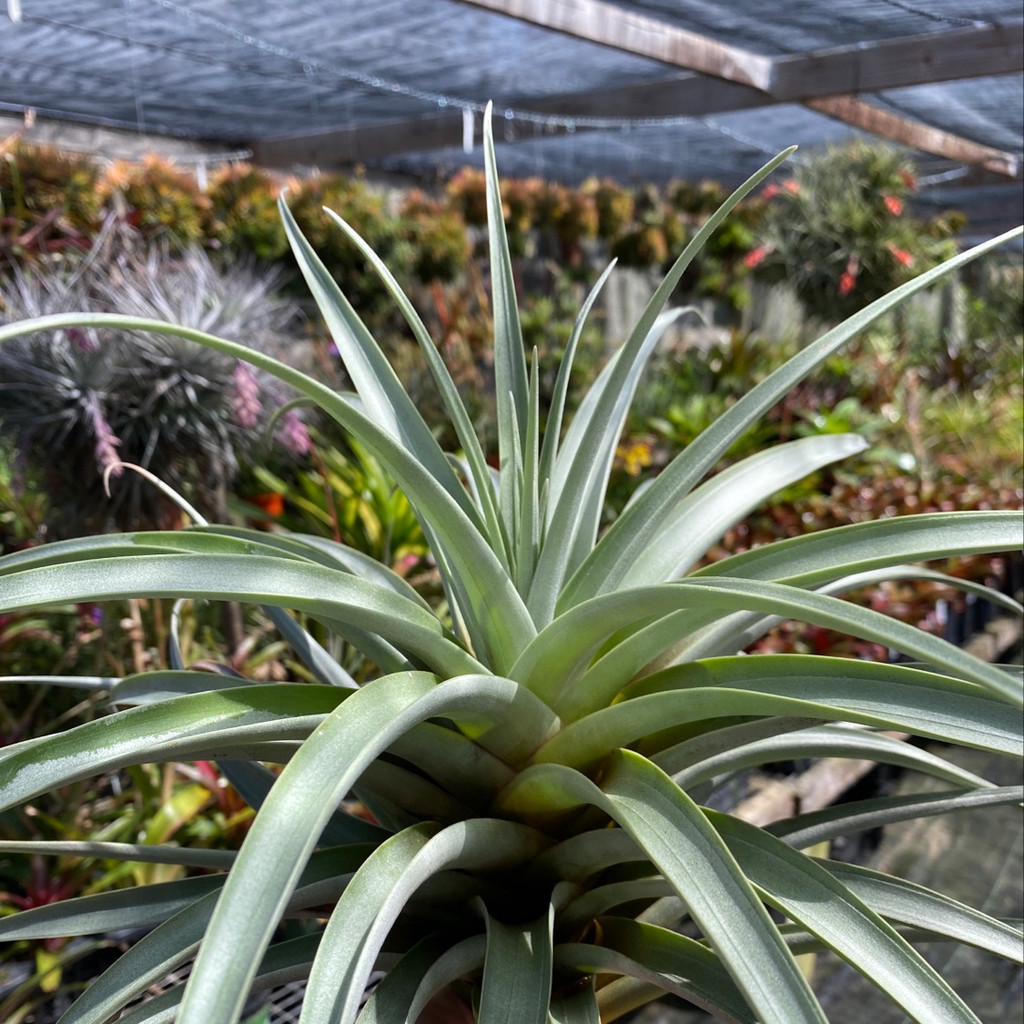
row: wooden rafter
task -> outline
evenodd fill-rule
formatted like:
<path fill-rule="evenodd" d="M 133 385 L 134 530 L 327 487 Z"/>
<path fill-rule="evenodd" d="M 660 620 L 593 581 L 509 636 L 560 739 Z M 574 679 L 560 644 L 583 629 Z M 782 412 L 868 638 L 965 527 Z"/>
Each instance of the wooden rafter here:
<path fill-rule="evenodd" d="M 549 96 L 513 105 L 541 115 L 583 118 L 590 117 L 620 118 L 701 116 L 768 105 L 773 99 L 750 87 L 685 72 L 671 78 L 602 90 Z M 326 166 L 368 160 L 420 149 L 435 149 L 460 145 L 462 138 L 462 115 L 457 109 L 422 117 L 385 122 L 376 125 L 340 128 L 299 135 L 275 137 L 251 143 L 255 160 L 266 166 L 286 166 L 298 163 L 313 166 Z M 585 132 L 585 125 L 573 129 Z M 554 133 L 565 129 L 551 128 Z"/>
<path fill-rule="evenodd" d="M 910 119 L 895 116 L 861 99 L 858 94 L 959 79 L 1016 73 L 1024 70 L 1024 20 L 1000 25 L 984 24 L 854 46 L 835 47 L 770 60 L 599 0 L 463 0 L 463 2 L 640 56 L 683 67 L 765 94 L 778 102 L 800 102 L 813 109 L 877 135 L 920 150 L 981 167 L 1012 178 L 1022 175 L 1019 158 Z"/>
<path fill-rule="evenodd" d="M 641 14 L 601 0 L 462 0 L 462 2 L 619 50 L 768 91 L 773 67 L 772 60 Z"/>
<path fill-rule="evenodd" d="M 982 145 L 922 123 L 896 115 L 849 95 L 810 99 L 805 103 L 810 108 L 862 129 L 874 135 L 892 140 L 919 150 L 985 169 L 1005 177 L 1016 178 L 1021 177 L 1021 161 L 1015 155 Z"/>
<path fill-rule="evenodd" d="M 850 46 L 833 47 L 779 58 L 768 58 L 630 11 L 604 0 L 460 0 L 468 4 L 626 52 L 760 89 L 781 102 L 801 102 L 810 98 L 848 93 L 864 93 L 951 80 L 1015 73 L 1024 70 L 1024 20 L 1018 19 L 1003 25 L 983 24 Z"/>
<path fill-rule="evenodd" d="M 859 98 L 861 93 L 955 79 L 1024 71 L 1024 23 L 972 26 L 854 46 L 835 47 L 774 59 L 754 54 L 600 0 L 462 0 L 469 4 L 686 70 L 670 78 L 621 87 L 535 99 L 514 105 L 542 115 L 625 118 L 702 116 L 782 102 L 796 102 L 892 141 L 1011 177 L 1020 177 L 1020 162 L 1016 157 L 916 121 L 891 114 Z M 254 142 L 255 159 L 269 165 L 304 163 L 324 166 L 383 157 L 402 152 L 459 145 L 462 138 L 462 114 L 456 110 L 416 118 Z"/>

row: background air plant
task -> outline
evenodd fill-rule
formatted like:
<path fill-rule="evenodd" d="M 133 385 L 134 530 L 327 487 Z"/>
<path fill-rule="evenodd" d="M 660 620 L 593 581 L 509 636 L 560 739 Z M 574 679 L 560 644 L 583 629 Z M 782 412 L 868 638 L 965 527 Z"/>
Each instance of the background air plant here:
<path fill-rule="evenodd" d="M 122 529 L 170 525 L 178 511 L 163 496 L 134 476 L 121 480 L 108 498 L 102 473 L 122 460 L 144 466 L 212 515 L 224 516 L 224 490 L 243 454 L 259 450 L 270 415 L 283 401 L 281 387 L 236 359 L 169 335 L 72 328 L 66 331 L 22 337 L 0 350 L 0 434 L 10 438 L 27 470 L 36 476 L 49 497 L 51 531 L 61 537 L 115 526 Z M 111 244 L 98 244 L 88 259 L 12 275 L 2 297 L 6 320 L 92 308 L 113 303 L 130 314 L 216 332 L 251 347 L 276 353 L 286 345 L 296 306 L 273 296 L 278 274 L 239 266 L 221 270 L 198 248 L 174 256 L 166 247 L 142 248 L 123 227 L 115 227 Z M 304 455 L 309 442 L 294 410 L 278 421 L 277 437 L 292 451 Z"/>
<path fill-rule="evenodd" d="M 563 435 L 561 422 L 577 330 L 569 344 L 542 436 L 536 369 L 523 352 L 488 124 L 486 144 L 500 469 L 493 473 L 431 339 L 385 266 L 340 219 L 336 226 L 375 268 L 421 344 L 462 447 L 456 460 L 444 454 L 365 327 L 281 205 L 291 245 L 360 396 L 354 401 L 261 353 L 206 333 L 115 314 L 51 317 L 0 329 L 0 338 L 72 326 L 157 331 L 251 363 L 316 402 L 394 476 L 416 511 L 442 578 L 449 617 L 441 617 L 396 573 L 330 540 L 203 525 L 186 531 L 98 537 L 16 553 L 0 562 L 0 611 L 132 595 L 250 601 L 265 606 L 320 683 L 267 685 L 179 668 L 115 681 L 111 715 L 45 739 L 29 739 L 0 753 L 2 807 L 112 767 L 155 760 L 212 759 L 258 813 L 237 856 L 172 847 L 106 844 L 103 855 L 202 866 L 206 875 L 21 913 L 0 922 L 4 939 L 89 933 L 126 922 L 154 929 L 84 993 L 66 1020 L 99 1024 L 173 967 L 196 957 L 189 981 L 122 1017 L 122 1021 L 234 1022 L 251 988 L 306 977 L 303 1024 L 414 1021 L 438 992 L 483 1024 L 610 1021 L 668 990 L 728 1021 L 801 1024 L 826 1020 L 794 954 L 830 947 L 921 1024 L 977 1019 L 909 940 L 963 941 L 1012 959 L 1021 956 L 1020 929 L 919 887 L 800 852 L 850 830 L 920 815 L 1022 800 L 1020 788 L 996 786 L 887 731 L 1021 757 L 1021 680 L 930 635 L 837 597 L 844 589 L 959 553 L 1020 549 L 1020 515 L 994 512 L 896 517 L 770 544 L 691 572 L 708 546 L 770 492 L 864 446 L 850 434 L 804 438 L 754 455 L 701 483 L 722 453 L 814 366 L 897 302 L 942 276 L 930 271 L 832 330 L 752 389 L 697 438 L 598 536 L 604 492 L 620 431 L 642 367 L 674 313 L 663 306 L 700 245 L 787 154 L 769 163 L 707 220 L 668 273 L 632 333 L 594 383 Z M 943 780 L 938 794 L 904 800 L 876 799 L 759 828 L 701 805 L 720 781 L 757 762 L 824 754 L 894 763 Z M 794 618 L 840 629 L 900 652 L 919 664 L 891 665 L 822 657 L 737 655 L 779 620 Z M 301 611 L 361 650 L 379 674 L 359 687 L 283 610 Z M 73 844 L 1 843 L 0 848 L 53 854 L 85 851 Z M 278 937 L 278 923 L 293 916 L 315 923 L 299 937 Z M 950 260 L 947 273 L 1004 239 Z M 375 967 L 387 973 L 360 1008 Z"/>

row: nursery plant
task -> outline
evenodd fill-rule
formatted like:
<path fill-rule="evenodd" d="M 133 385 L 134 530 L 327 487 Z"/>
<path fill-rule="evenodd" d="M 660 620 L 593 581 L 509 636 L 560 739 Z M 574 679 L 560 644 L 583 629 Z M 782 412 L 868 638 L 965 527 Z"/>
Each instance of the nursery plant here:
<path fill-rule="evenodd" d="M 0 349 L 0 436 L 48 498 L 47 523 L 55 535 L 65 537 L 115 524 L 123 530 L 176 520 L 176 507 L 136 475 L 112 492 L 104 490 L 103 470 L 121 460 L 141 464 L 206 509 L 216 509 L 240 462 L 253 458 L 274 409 L 282 404 L 278 383 L 225 355 L 164 333 L 143 335 L 72 329 L 65 333 L 25 336 Z M 64 312 L 108 304 L 114 295 L 122 312 L 217 331 L 250 345 L 277 352 L 285 348 L 298 308 L 273 294 L 281 275 L 239 264 L 222 271 L 197 247 L 175 256 L 162 246 L 141 246 L 135 233 L 110 225 L 121 236 L 109 254 L 101 243 L 87 260 L 15 274 L 0 286 L 0 302 L 10 318 Z M 304 428 L 293 410 L 274 420 L 281 443 L 307 445 Z"/>
<path fill-rule="evenodd" d="M 64 1020 L 99 1024 L 193 956 L 190 979 L 121 1016 L 120 1021 L 235 1022 L 251 989 L 306 978 L 303 1024 L 432 1020 L 566 1024 L 612 1020 L 669 991 L 727 1021 L 802 1024 L 826 1020 L 796 955 L 831 948 L 922 1024 L 978 1019 L 914 947 L 918 941 L 959 941 L 1019 960 L 1021 930 L 924 887 L 804 853 L 844 833 L 920 816 L 1022 801 L 1021 788 L 996 786 L 896 734 L 1021 757 L 1021 679 L 917 629 L 841 599 L 843 589 L 958 553 L 1016 551 L 1023 544 L 1020 514 L 992 512 L 895 517 L 777 542 L 692 570 L 710 544 L 773 490 L 863 448 L 856 435 L 811 436 L 760 452 L 703 481 L 727 447 L 816 365 L 899 301 L 1004 240 L 995 239 L 902 286 L 826 334 L 745 394 L 630 501 L 606 533 L 598 531 L 605 486 L 632 393 L 661 332 L 677 315 L 665 302 L 701 245 L 788 154 L 784 152 L 742 186 L 699 228 L 563 432 L 574 344 L 569 344 L 542 435 L 537 366 L 522 349 L 489 123 L 485 138 L 500 466 L 490 468 L 435 346 L 388 269 L 339 217 L 335 227 L 376 270 L 424 350 L 462 447 L 455 457 L 443 452 L 366 328 L 281 205 L 292 249 L 337 343 L 359 396 L 340 394 L 266 355 L 202 332 L 113 314 L 49 317 L 0 328 L 0 339 L 73 325 L 131 327 L 188 339 L 272 373 L 339 423 L 396 478 L 417 514 L 445 587 L 441 614 L 387 567 L 327 539 L 204 524 L 181 531 L 99 536 L 15 553 L 0 561 L 0 612 L 143 595 L 178 599 L 247 601 L 264 606 L 319 682 L 258 685 L 233 675 L 176 668 L 114 680 L 71 678 L 69 684 L 109 688 L 111 714 L 53 736 L 28 739 L 0 751 L 0 801 L 7 808 L 75 780 L 137 763 L 211 759 L 257 812 L 238 854 L 149 844 L 3 842 L 0 850 L 160 861 L 205 869 L 198 876 L 29 910 L 0 921 L 3 940 L 90 934 L 117 926 L 153 929 L 86 990 Z M 944 785 L 930 796 L 870 799 L 757 827 L 705 805 L 718 783 L 758 763 L 817 755 L 865 758 L 936 776 Z M 882 643 L 913 663 L 739 653 L 780 618 L 809 621 Z M 359 687 L 297 624 L 290 609 L 311 617 L 361 650 L 378 674 Z M 576 337 L 607 271 L 581 310 Z"/>

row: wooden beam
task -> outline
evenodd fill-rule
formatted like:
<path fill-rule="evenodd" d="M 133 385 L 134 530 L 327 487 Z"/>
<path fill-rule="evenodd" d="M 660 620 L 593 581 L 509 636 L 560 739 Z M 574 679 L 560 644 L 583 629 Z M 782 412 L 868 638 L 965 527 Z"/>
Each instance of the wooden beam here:
<path fill-rule="evenodd" d="M 599 0 L 461 0 L 468 4 L 626 52 L 760 89 L 782 102 L 800 102 L 806 99 L 848 93 L 872 92 L 949 80 L 1011 74 L 1024 70 L 1024 19 L 1015 19 L 1002 25 L 986 24 L 826 49 L 771 59 Z"/>
<path fill-rule="evenodd" d="M 853 96 L 845 95 L 806 100 L 804 104 L 810 108 L 880 137 L 889 139 L 922 151 L 988 170 L 1005 177 L 1021 178 L 1021 160 L 1015 155 L 988 147 L 923 123 L 895 115 Z"/>
<path fill-rule="evenodd" d="M 701 116 L 767 105 L 774 101 L 762 92 L 746 86 L 691 73 L 681 73 L 672 78 L 607 89 L 510 102 L 506 106 L 538 114 L 570 118 L 641 118 Z M 379 158 L 406 152 L 458 146 L 462 141 L 462 114 L 457 109 L 437 114 L 370 125 L 332 129 L 316 133 L 276 137 L 250 142 L 256 162 L 266 166 L 287 167 L 296 164 L 325 167 Z M 512 120 L 521 138 L 531 138 L 529 121 Z M 588 131 L 588 125 L 573 126 L 575 131 Z M 500 119 L 502 103 L 495 104 Z M 548 128 L 554 134 L 566 129 Z"/>
<path fill-rule="evenodd" d="M 742 49 L 718 42 L 704 35 L 679 28 L 601 0 L 461 0 L 465 3 L 619 50 L 768 91 L 774 61 Z"/>
<path fill-rule="evenodd" d="M 261 166 L 282 168 L 303 165 L 325 169 L 406 152 L 442 148 L 461 144 L 463 128 L 462 114 L 458 109 L 414 119 L 355 127 L 344 127 L 317 132 L 255 140 L 250 143 L 254 161 Z"/>
<path fill-rule="evenodd" d="M 1016 72 L 1024 69 L 1024 21 L 1005 26 L 973 26 L 859 46 L 831 48 L 777 59 L 765 58 L 599 0 L 463 0 L 463 2 L 617 49 L 689 69 L 689 73 L 667 80 L 507 104 L 543 115 L 620 118 L 703 116 L 780 102 L 797 102 L 879 136 L 1011 177 L 1020 176 L 1018 158 L 917 122 L 893 116 L 851 94 L 959 78 Z M 255 160 L 269 166 L 288 166 L 297 163 L 328 167 L 412 151 L 452 147 L 462 140 L 462 112 L 453 110 L 418 118 L 252 142 Z"/>
<path fill-rule="evenodd" d="M 1015 74 L 1024 71 L 1024 20 L 1017 19 L 1002 25 L 984 25 L 956 28 L 933 33 L 877 41 L 862 45 L 825 49 L 775 60 L 767 90 L 779 101 L 793 102 L 841 94 L 860 94 L 948 81 Z"/>
<path fill-rule="evenodd" d="M 982 24 L 852 46 L 835 47 L 774 59 L 764 58 L 598 0 L 462 0 L 470 4 L 623 51 L 688 68 L 744 86 L 751 94 L 759 90 L 778 102 L 797 102 L 879 136 L 1014 178 L 1021 174 L 1018 157 L 889 113 L 859 99 L 857 94 L 952 80 L 1024 72 L 1024 21 L 1017 19 L 1004 25 Z"/>

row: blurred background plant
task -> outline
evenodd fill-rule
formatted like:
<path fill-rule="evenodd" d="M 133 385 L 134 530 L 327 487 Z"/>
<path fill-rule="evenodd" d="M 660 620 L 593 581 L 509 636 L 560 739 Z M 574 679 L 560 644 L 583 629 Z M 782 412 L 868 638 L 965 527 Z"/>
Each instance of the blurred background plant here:
<path fill-rule="evenodd" d="M 98 165 L 86 157 L 45 146 L 28 145 L 15 135 L 0 144 L 0 274 L 31 261 L 49 258 L 67 251 L 88 248 L 101 222 L 103 200 L 99 190 L 101 172 Z"/>
<path fill-rule="evenodd" d="M 288 252 L 287 240 L 276 207 L 280 185 L 268 172 L 248 164 L 228 164 L 212 176 L 207 191 L 210 202 L 210 223 L 212 240 L 228 259 L 257 259 L 270 262 L 282 260 Z"/>
<path fill-rule="evenodd" d="M 116 527 L 123 530 L 171 525 L 178 513 L 152 486 L 133 474 L 116 479 L 107 497 L 102 474 L 122 461 L 140 464 L 214 516 L 225 510 L 226 490 L 243 455 L 254 454 L 262 442 L 261 427 L 284 396 L 246 367 L 174 337 L 74 330 L 22 339 L 0 352 L 0 433 L 46 494 L 47 521 L 52 536 L 69 536 Z M 297 317 L 295 305 L 274 295 L 280 275 L 239 265 L 218 270 L 202 250 L 191 248 L 176 256 L 163 246 L 145 248 L 120 241 L 93 251 L 89 260 L 15 272 L 0 284 L 4 320 L 102 307 L 221 333 L 264 351 L 277 351 L 289 344 L 287 332 Z M 304 428 L 293 410 L 281 419 L 276 437 L 297 456 L 305 454 Z M 119 225 L 112 235 L 121 237 L 125 229 Z"/>
<path fill-rule="evenodd" d="M 826 323 L 835 323 L 917 274 L 941 262 L 956 250 L 951 238 L 964 222 L 955 213 L 923 221 L 912 215 L 910 204 L 917 187 L 914 167 L 904 154 L 888 146 L 859 142 L 837 147 L 797 164 L 792 176 L 766 185 L 760 196 L 766 203 L 764 221 L 755 233 L 759 243 L 746 254 L 745 262 L 759 280 L 792 288 L 811 317 Z"/>
<path fill-rule="evenodd" d="M 126 223 L 135 228 L 148 240 L 158 240 L 171 245 L 184 247 L 198 242 L 206 236 L 212 208 L 210 198 L 201 190 L 192 174 L 155 155 L 148 155 L 140 161 L 119 161 L 107 166 L 100 182 L 99 194 L 105 206 L 115 209 Z"/>
<path fill-rule="evenodd" d="M 329 442 L 321 433 L 312 431 L 309 466 L 281 467 L 281 475 L 262 465 L 252 465 L 240 485 L 243 501 L 234 503 L 233 508 L 254 522 L 283 527 L 290 532 L 325 536 L 368 555 L 406 576 L 416 569 L 426 554 L 426 543 L 419 524 L 404 493 L 366 448 L 353 439 Z"/>

